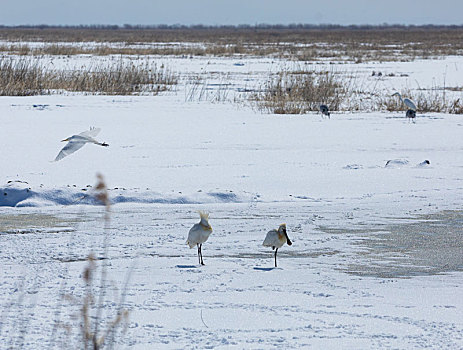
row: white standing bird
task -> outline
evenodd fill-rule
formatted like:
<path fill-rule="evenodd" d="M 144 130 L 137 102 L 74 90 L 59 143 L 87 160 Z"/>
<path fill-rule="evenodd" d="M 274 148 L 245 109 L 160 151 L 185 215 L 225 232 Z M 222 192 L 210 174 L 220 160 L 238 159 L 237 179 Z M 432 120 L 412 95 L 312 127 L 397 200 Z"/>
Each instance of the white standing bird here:
<path fill-rule="evenodd" d="M 61 150 L 57 156 L 54 161 L 58 161 L 82 148 L 86 143 L 93 143 L 105 147 L 110 146 L 106 142 L 101 143 L 94 139 L 100 131 L 100 128 L 89 128 L 91 129 L 76 135 L 74 135 L 61 141 L 64 142 L 68 142 Z"/>
<path fill-rule="evenodd" d="M 275 267 L 277 267 L 277 253 L 278 249 L 284 245 L 286 242 L 289 246 L 293 245 L 287 234 L 286 228 L 286 224 L 281 224 L 277 230 L 274 229 L 268 232 L 262 246 L 271 247 L 276 250 L 275 251 Z"/>
<path fill-rule="evenodd" d="M 403 99 L 400 93 L 399 92 L 395 92 L 392 96 L 399 96 L 399 98 L 401 101 L 403 103 L 411 110 L 416 112 L 417 108 L 415 104 L 412 100 L 407 98 Z"/>
<path fill-rule="evenodd" d="M 209 214 L 204 212 L 200 211 L 200 222 L 196 224 L 190 229 L 186 243 L 191 249 L 196 245 L 198 248 L 198 257 L 200 265 L 204 265 L 202 254 L 202 243 L 206 242 L 212 232 L 212 228 L 209 222 Z"/>

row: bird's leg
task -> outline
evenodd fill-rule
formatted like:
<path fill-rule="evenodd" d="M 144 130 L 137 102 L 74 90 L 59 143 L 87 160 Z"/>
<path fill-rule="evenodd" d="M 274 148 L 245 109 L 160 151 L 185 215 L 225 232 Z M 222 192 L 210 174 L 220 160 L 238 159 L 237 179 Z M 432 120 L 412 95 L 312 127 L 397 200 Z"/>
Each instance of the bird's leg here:
<path fill-rule="evenodd" d="M 200 251 L 200 255 L 201 259 L 200 263 L 201 265 L 205 265 L 203 261 L 202 252 L 202 244 L 199 245 L 200 249 L 199 247 Z"/>
<path fill-rule="evenodd" d="M 197 243 L 198 251 L 198 256 L 199 264 L 201 264 L 201 260 L 200 255 L 201 246 L 198 244 Z"/>
<path fill-rule="evenodd" d="M 275 253 L 275 267 L 277 267 L 277 254 L 278 248 L 276 248 Z"/>

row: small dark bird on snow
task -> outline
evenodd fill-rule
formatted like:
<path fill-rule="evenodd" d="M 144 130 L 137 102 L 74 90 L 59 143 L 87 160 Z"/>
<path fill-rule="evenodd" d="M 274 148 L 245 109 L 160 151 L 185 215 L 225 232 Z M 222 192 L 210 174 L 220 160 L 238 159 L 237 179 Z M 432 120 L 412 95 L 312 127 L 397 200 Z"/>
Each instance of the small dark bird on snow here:
<path fill-rule="evenodd" d="M 330 114 L 329 109 L 327 105 L 321 104 L 319 107 L 321 113 L 324 115 L 328 116 L 328 118 L 330 118 Z"/>
<path fill-rule="evenodd" d="M 415 121 L 416 115 L 416 111 L 411 109 L 408 109 L 406 113 L 406 117 L 409 118 L 409 122 L 411 119 L 414 123 Z"/>

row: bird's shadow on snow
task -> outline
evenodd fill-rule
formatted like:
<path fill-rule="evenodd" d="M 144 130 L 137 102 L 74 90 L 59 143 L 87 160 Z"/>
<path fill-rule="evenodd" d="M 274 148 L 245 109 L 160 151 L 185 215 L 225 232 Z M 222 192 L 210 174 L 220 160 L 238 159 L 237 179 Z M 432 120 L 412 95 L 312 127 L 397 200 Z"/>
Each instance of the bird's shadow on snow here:
<path fill-rule="evenodd" d="M 186 269 L 199 268 L 199 266 L 193 265 L 176 265 L 176 267 L 182 269 Z"/>
<path fill-rule="evenodd" d="M 279 268 L 271 267 L 255 267 L 252 269 L 259 271 L 271 271 Z"/>

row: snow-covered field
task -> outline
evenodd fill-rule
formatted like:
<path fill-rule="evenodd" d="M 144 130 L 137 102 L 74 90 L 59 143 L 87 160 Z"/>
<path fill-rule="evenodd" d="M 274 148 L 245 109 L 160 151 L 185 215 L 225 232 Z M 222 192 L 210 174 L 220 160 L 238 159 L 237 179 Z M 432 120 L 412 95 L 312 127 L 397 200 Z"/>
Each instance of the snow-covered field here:
<path fill-rule="evenodd" d="M 186 85 L 180 84 L 176 91 L 159 96 L 132 97 L 69 95 L 0 98 L 1 135 L 0 140 L 0 259 L 2 266 L 0 282 L 0 348 L 79 348 L 81 299 L 85 290 L 82 275 L 89 252 L 103 258 L 107 247 L 108 286 L 103 305 L 105 319 L 111 320 L 121 303 L 130 313 L 126 331 L 118 330 L 114 342 L 121 348 L 317 348 L 330 349 L 399 348 L 463 348 L 462 258 L 463 254 L 463 117 L 456 115 L 418 113 L 415 125 L 404 118 L 404 113 L 334 113 L 329 121 L 318 114 L 296 115 L 265 115 L 236 104 L 186 101 Z M 409 63 L 366 64 L 351 70 L 373 85 L 371 70 L 392 71 L 398 76 L 380 82 L 400 86 L 439 86 L 445 78 L 447 86 L 458 86 L 461 58 Z M 274 61 L 242 58 L 243 66 L 235 65 L 236 59 L 203 59 L 192 60 L 170 59 L 169 66 L 186 74 L 220 71 L 240 89 L 277 65 Z M 205 266 L 199 267 L 196 252 L 184 244 L 190 227 L 199 220 L 198 210 L 209 211 L 213 234 L 203 246 Z M 58 162 L 52 162 L 64 144 L 58 141 L 92 127 L 103 129 L 96 139 L 109 143 L 108 148 L 89 145 Z M 105 176 L 112 204 L 109 228 L 104 229 L 103 208 L 92 204 L 91 193 L 97 171 Z M 273 268 L 273 252 L 261 245 L 267 231 L 285 222 L 293 245 L 280 248 L 277 268 Z"/>

